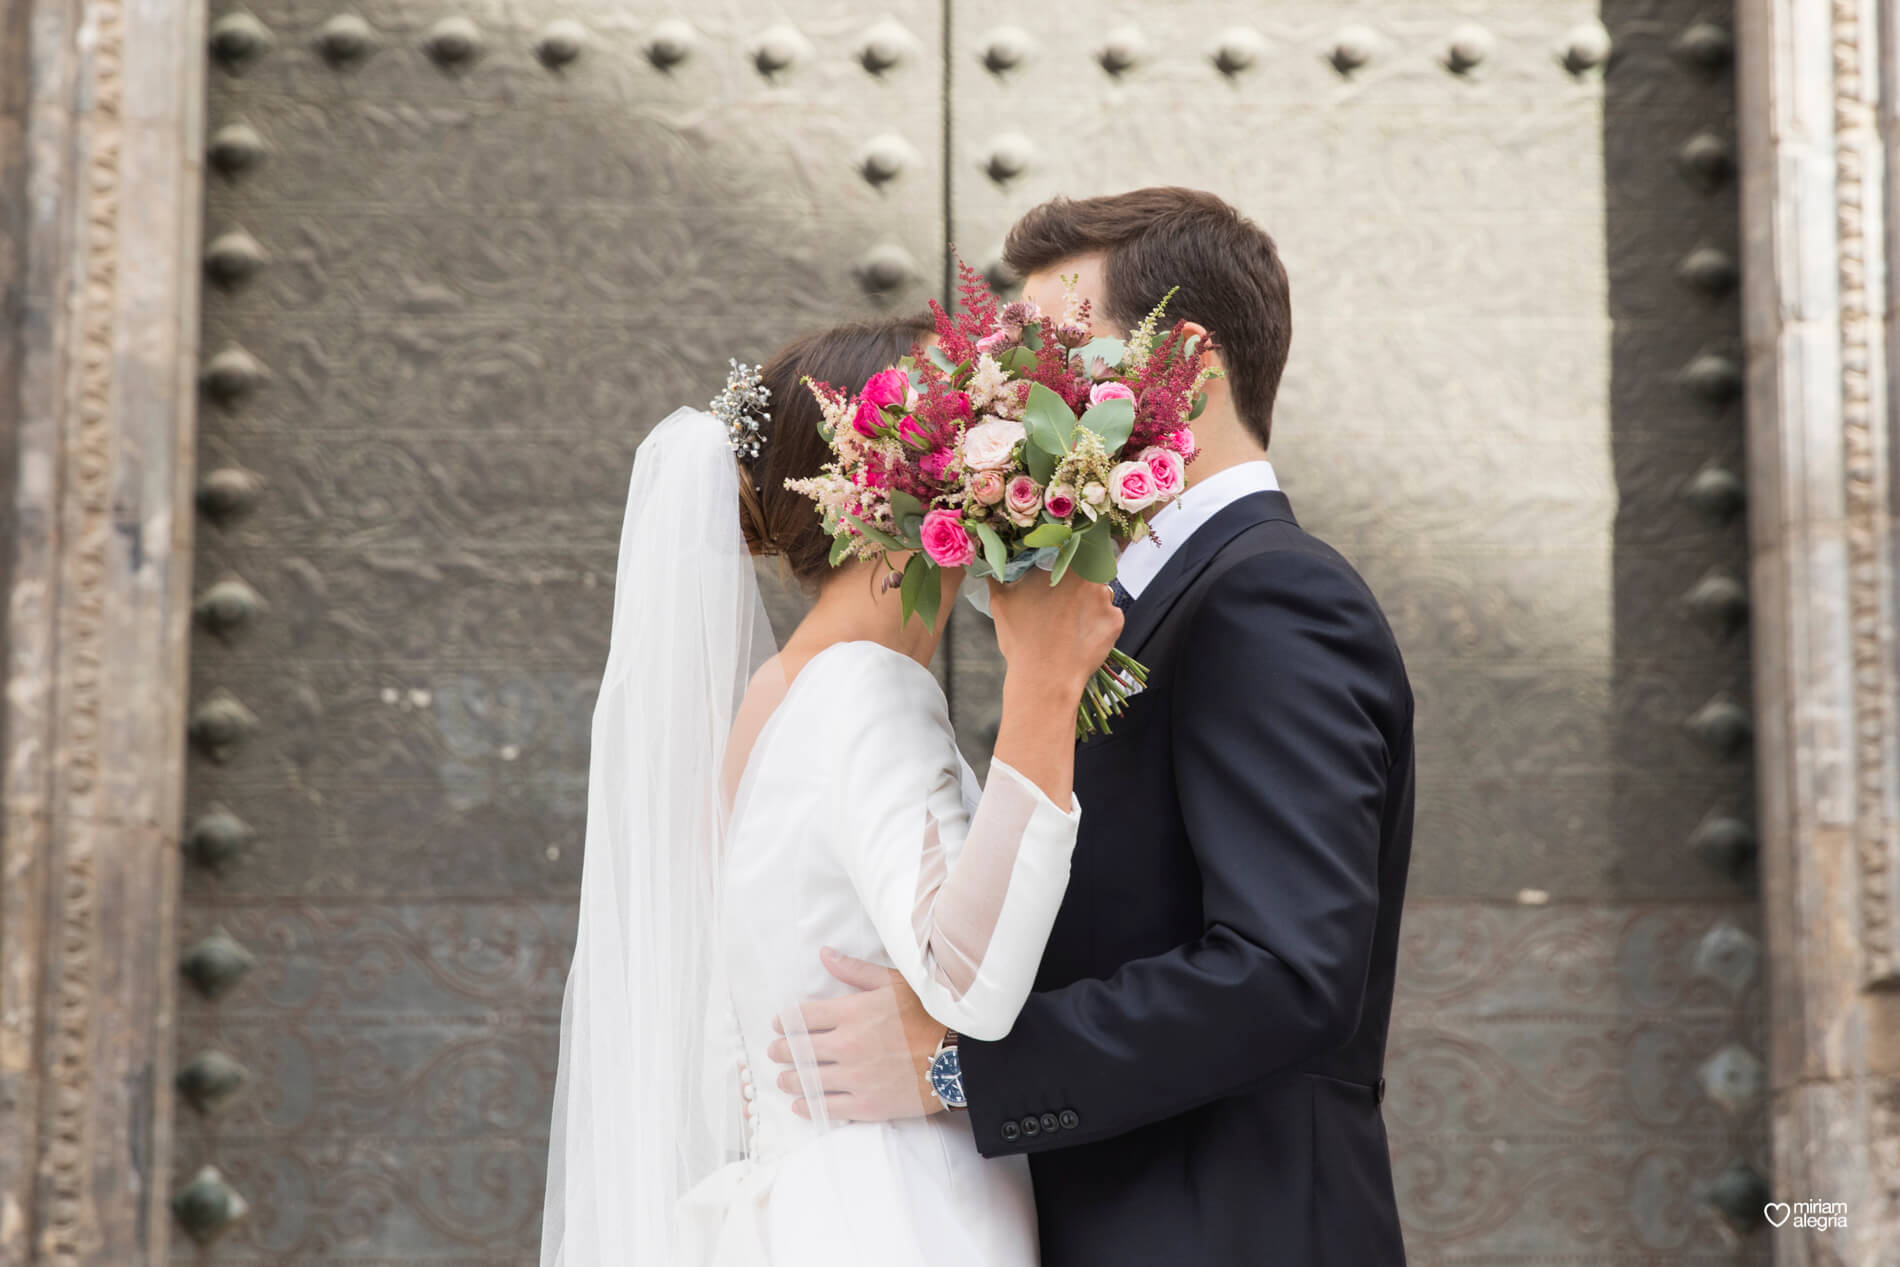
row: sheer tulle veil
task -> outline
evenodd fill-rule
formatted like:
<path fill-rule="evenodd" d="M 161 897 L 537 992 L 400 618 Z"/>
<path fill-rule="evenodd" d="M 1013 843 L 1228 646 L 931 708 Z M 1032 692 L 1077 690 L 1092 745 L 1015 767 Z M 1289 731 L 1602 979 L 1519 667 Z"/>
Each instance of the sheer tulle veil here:
<path fill-rule="evenodd" d="M 740 1150 L 741 1133 L 731 1074 L 716 1078 L 724 989 L 714 949 L 722 837 L 721 768 L 736 708 L 755 669 L 776 651 L 738 518 L 738 471 L 726 426 L 706 411 L 681 408 L 657 425 L 637 450 L 620 541 L 609 653 L 592 719 L 585 844 L 577 941 L 564 996 L 541 1251 L 541 1267 L 671 1264 L 681 1242 L 679 1198 Z"/>

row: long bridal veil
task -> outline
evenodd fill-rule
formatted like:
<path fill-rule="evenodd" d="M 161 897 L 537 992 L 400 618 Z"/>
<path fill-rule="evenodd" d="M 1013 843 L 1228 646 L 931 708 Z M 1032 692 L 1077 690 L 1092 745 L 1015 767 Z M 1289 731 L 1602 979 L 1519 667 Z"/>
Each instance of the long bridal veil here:
<path fill-rule="evenodd" d="M 542 1267 L 671 1264 L 681 1236 L 679 1198 L 738 1154 L 741 1138 L 736 1076 L 715 1076 L 726 1039 L 715 1028 L 725 1009 L 713 939 L 723 821 L 721 773 L 734 713 L 754 669 L 776 650 L 737 516 L 737 469 L 724 423 L 702 410 L 680 409 L 661 422 L 641 444 L 634 463 L 619 548 L 609 654 L 592 719 L 587 818 L 577 942 L 564 998 L 541 1253 Z"/>

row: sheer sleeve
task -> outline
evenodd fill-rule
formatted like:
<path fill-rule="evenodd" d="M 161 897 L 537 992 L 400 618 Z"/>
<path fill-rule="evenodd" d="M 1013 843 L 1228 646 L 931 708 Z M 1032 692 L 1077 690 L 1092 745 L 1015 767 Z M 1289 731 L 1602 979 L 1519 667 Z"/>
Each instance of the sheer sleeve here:
<path fill-rule="evenodd" d="M 990 778 L 973 814 L 965 806 L 962 765 L 941 693 L 917 665 L 882 652 L 855 678 L 853 695 L 867 687 L 855 750 L 846 767 L 833 846 L 890 957 L 934 1019 L 974 1039 L 1006 1035 L 1030 990 L 1066 885 L 1081 809 L 1057 807 L 1038 787 L 1001 760 L 992 762 Z"/>

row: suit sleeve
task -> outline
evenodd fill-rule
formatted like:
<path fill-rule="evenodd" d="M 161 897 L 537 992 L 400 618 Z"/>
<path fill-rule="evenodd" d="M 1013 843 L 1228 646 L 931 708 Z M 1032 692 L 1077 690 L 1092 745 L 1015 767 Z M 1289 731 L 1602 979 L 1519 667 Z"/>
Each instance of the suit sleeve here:
<path fill-rule="evenodd" d="M 1038 1151 L 1111 1137 L 1231 1094 L 1346 1043 L 1359 1023 L 1378 908 L 1378 855 L 1390 757 L 1381 720 L 1410 705 L 1383 617 L 1355 579 L 1330 561 L 1278 550 L 1245 558 L 1205 591 L 1198 611 L 1185 612 L 1172 699 L 1173 770 L 1187 836 L 1201 872 L 1204 932 L 1188 944 L 1125 965 L 1113 975 L 1031 995 L 1011 1032 L 1000 1043 L 967 1043 L 961 1058 L 976 1138 L 985 1155 Z M 1054 1132 L 1006 1131 L 1005 1123 L 1054 1112 L 1066 1128 Z"/>

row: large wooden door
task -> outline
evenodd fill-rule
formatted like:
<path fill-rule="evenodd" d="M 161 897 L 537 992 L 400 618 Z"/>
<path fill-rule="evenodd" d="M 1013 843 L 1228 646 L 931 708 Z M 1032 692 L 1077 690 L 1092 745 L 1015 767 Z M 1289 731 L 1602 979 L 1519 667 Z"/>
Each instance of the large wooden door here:
<path fill-rule="evenodd" d="M 728 356 L 756 359 L 793 332 L 942 294 L 946 239 L 987 268 L 1011 219 L 1042 198 L 1167 180 L 1217 189 L 1276 233 L 1293 279 L 1297 330 L 1272 453 L 1302 519 L 1359 563 L 1397 627 L 1418 691 L 1422 799 L 1386 1108 L 1413 1261 L 1760 1262 L 1761 1245 L 1734 1236 L 1767 1169 L 1760 1099 L 1760 992 L 1750 851 L 1744 563 L 1729 79 L 1723 6 L 1679 0 L 1094 4 L 1086 16 L 987 0 L 712 4 L 691 9 L 614 1 L 213 5 L 197 631 L 178 1059 L 177 1184 L 192 1193 L 175 1259 L 235 1264 L 522 1263 L 533 1258 L 560 997 L 579 871 L 589 710 L 604 648 L 618 524 L 633 447 L 653 420 L 716 391 Z M 995 649 L 982 620 L 961 614 L 943 668 L 966 743 L 980 759 L 994 727 Z"/>

